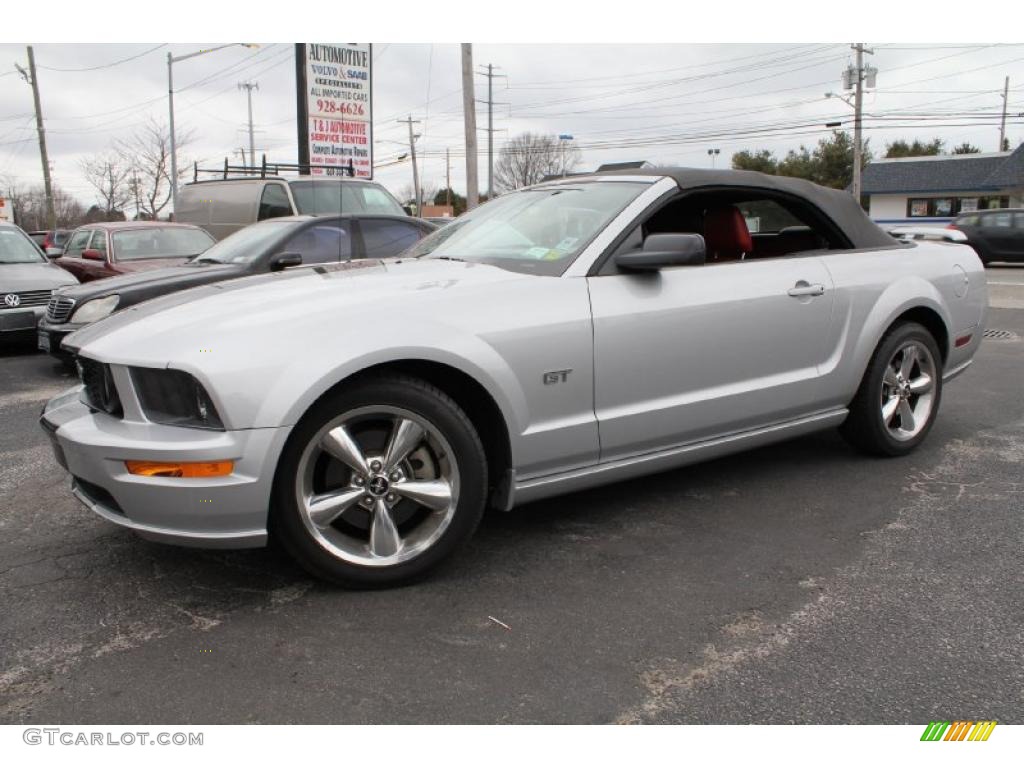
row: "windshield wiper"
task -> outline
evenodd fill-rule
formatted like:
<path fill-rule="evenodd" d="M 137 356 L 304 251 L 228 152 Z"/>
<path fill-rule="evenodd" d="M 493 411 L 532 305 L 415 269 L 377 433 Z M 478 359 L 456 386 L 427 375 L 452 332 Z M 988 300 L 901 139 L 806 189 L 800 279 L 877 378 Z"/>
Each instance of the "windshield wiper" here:
<path fill-rule="evenodd" d="M 434 256 L 432 258 L 440 260 L 446 260 L 456 262 L 466 262 L 467 260 L 463 258 L 448 256 Z M 431 258 L 429 255 L 427 255 L 427 258 Z"/>

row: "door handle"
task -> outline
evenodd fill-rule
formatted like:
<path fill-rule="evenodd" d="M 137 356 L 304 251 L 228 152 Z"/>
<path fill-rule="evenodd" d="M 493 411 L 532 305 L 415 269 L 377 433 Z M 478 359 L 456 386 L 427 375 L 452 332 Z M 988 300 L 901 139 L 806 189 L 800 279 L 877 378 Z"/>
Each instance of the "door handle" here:
<path fill-rule="evenodd" d="M 820 296 L 825 293 L 825 287 L 821 284 L 809 284 L 805 281 L 801 280 L 792 288 L 786 292 L 791 297 L 807 297 Z"/>

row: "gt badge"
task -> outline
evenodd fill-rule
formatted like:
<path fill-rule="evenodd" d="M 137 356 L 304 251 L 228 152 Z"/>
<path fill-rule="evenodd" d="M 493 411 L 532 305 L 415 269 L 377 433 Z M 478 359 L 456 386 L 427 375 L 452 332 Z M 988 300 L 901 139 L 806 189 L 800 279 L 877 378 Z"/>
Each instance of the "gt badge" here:
<path fill-rule="evenodd" d="M 563 370 L 551 371 L 543 373 L 543 382 L 545 385 L 549 385 L 566 382 L 568 376 L 572 371 L 572 369 L 565 369 Z"/>

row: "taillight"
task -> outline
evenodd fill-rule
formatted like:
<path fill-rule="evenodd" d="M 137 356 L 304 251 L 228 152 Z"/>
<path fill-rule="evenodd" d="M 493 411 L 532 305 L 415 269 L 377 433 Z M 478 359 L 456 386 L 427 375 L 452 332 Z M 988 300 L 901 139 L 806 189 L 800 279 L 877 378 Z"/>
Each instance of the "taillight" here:
<path fill-rule="evenodd" d="M 954 223 L 950 223 L 944 228 L 948 229 L 957 230 L 958 226 Z"/>

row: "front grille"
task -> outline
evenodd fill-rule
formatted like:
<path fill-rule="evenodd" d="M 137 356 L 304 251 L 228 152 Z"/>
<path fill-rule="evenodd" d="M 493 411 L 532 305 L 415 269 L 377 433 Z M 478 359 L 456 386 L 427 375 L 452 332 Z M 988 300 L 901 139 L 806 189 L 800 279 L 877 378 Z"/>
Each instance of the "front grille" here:
<path fill-rule="evenodd" d="M 58 324 L 66 322 L 75 304 L 74 299 L 68 298 L 58 295 L 53 295 L 49 300 L 46 317 L 49 322 Z"/>
<path fill-rule="evenodd" d="M 46 305 L 51 298 L 52 291 L 48 290 L 38 290 L 36 291 L 27 291 L 14 293 L 13 295 L 18 297 L 17 308 L 33 307 Z M 4 309 L 10 308 L 10 304 L 0 302 L 3 306 L 0 307 Z"/>
<path fill-rule="evenodd" d="M 122 416 L 122 408 L 109 366 L 83 357 L 77 357 L 76 362 L 80 378 L 84 386 L 84 395 L 86 404 L 92 408 L 116 416 Z"/>

